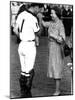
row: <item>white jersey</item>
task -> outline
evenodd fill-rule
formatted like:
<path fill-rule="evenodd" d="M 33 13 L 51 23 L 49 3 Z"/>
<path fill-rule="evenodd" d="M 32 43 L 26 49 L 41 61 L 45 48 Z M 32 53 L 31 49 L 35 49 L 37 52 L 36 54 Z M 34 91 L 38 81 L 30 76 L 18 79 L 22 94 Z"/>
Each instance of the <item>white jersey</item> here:
<path fill-rule="evenodd" d="M 34 33 L 39 31 L 39 27 L 38 23 L 37 18 L 30 13 L 26 11 L 25 11 L 20 14 L 19 15 L 16 21 L 16 23 L 18 26 L 19 30 L 21 30 L 21 26 L 22 28 L 22 32 L 20 32 L 20 39 L 23 41 L 34 40 L 35 38 L 35 34 Z M 22 23 L 24 19 L 23 27 L 22 27 Z"/>

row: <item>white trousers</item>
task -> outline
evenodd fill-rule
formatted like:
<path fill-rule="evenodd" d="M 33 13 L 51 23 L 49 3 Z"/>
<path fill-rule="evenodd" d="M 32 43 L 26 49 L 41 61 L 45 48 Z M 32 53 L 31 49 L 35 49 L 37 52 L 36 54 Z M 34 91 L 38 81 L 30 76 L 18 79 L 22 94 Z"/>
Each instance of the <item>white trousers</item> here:
<path fill-rule="evenodd" d="M 35 61 L 36 53 L 36 49 L 35 42 L 26 42 L 22 41 L 19 45 L 18 51 L 20 59 L 21 67 L 21 71 L 24 72 L 29 73 L 29 71 L 33 69 Z"/>

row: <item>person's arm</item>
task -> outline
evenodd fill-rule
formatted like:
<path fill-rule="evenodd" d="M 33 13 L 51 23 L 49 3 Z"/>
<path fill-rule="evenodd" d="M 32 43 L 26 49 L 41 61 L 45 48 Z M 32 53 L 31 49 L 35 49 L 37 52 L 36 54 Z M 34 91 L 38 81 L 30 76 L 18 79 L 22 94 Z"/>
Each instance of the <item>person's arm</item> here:
<path fill-rule="evenodd" d="M 66 40 L 65 33 L 65 31 L 63 23 L 61 22 L 59 26 L 58 32 L 59 32 L 57 41 L 58 40 L 60 42 L 62 42 Z"/>
<path fill-rule="evenodd" d="M 46 22 L 42 20 L 42 25 L 45 27 L 49 27 L 50 22 Z"/>
<path fill-rule="evenodd" d="M 15 24 L 14 29 L 13 28 L 14 33 L 18 36 L 18 24 Z"/>
<path fill-rule="evenodd" d="M 22 16 L 20 14 L 16 20 L 16 23 L 14 29 L 13 30 L 18 37 L 20 30 L 21 32 L 21 28 L 22 20 Z"/>
<path fill-rule="evenodd" d="M 40 28 L 38 22 L 37 18 L 36 20 L 35 18 L 33 24 L 33 29 L 35 33 L 39 32 Z"/>
<path fill-rule="evenodd" d="M 60 27 L 61 25 L 60 30 L 60 35 L 64 40 L 65 41 L 66 40 L 65 33 L 65 29 L 63 23 L 61 23 Z"/>

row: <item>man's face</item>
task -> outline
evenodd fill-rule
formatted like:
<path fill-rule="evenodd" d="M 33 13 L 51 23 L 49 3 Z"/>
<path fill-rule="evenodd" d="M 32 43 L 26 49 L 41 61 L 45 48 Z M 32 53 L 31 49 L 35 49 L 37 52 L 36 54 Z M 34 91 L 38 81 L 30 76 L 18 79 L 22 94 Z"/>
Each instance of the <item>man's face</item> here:
<path fill-rule="evenodd" d="M 36 15 L 39 11 L 40 10 L 38 6 L 35 6 L 34 9 L 34 13 L 36 13 Z"/>

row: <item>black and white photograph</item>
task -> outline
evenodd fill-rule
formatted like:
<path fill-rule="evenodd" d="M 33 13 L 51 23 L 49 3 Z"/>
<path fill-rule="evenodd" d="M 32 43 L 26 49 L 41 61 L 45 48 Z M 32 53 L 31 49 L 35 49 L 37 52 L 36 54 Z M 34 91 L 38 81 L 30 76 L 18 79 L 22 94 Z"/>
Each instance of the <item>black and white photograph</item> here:
<path fill-rule="evenodd" d="M 0 10 L 1 14 L 0 17 L 0 34 L 1 32 L 0 41 L 0 92 L 0 99 L 2 100 L 15 99 L 13 100 L 28 99 L 35 100 L 39 99 L 46 100 L 44 99 L 51 100 L 65 100 L 69 100 L 74 99 L 74 89 L 75 91 L 74 82 L 74 67 L 74 57 L 75 55 L 74 50 L 75 36 L 74 32 L 75 32 L 74 26 L 75 6 L 74 0 L 22 0 L 6 0 L 4 1 L 2 0 L 0 4 Z"/>
<path fill-rule="evenodd" d="M 46 3 L 36 2 L 13 1 L 10 1 L 10 97 L 11 99 L 24 98 L 28 98 L 47 97 L 68 96 L 74 95 L 73 94 L 73 5 L 71 4 Z"/>

